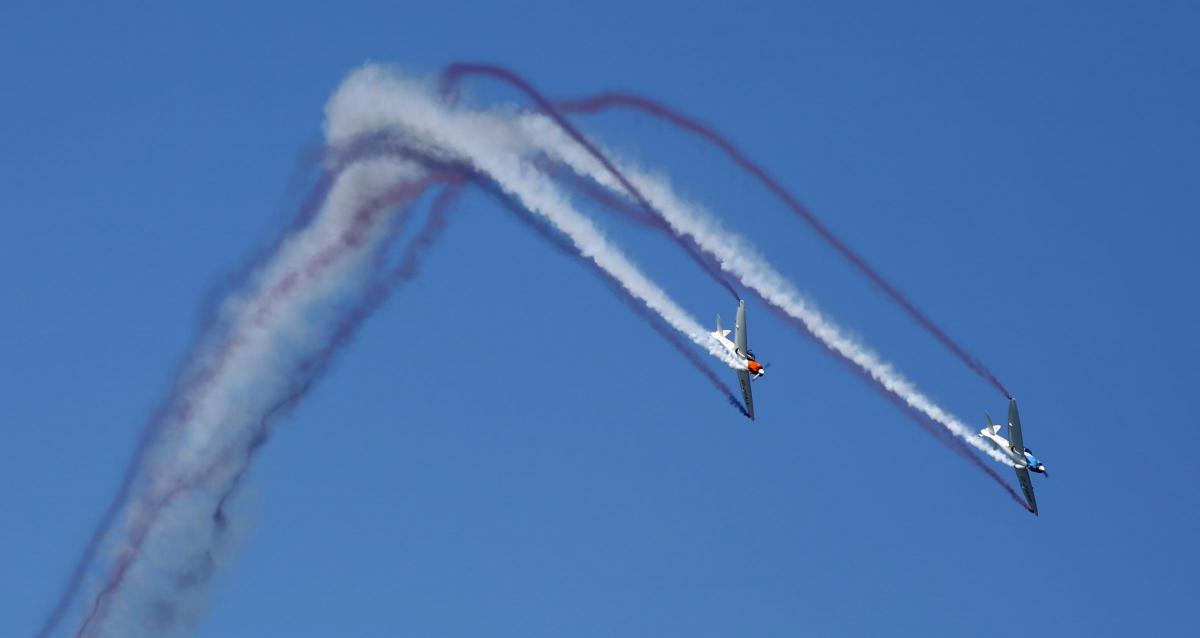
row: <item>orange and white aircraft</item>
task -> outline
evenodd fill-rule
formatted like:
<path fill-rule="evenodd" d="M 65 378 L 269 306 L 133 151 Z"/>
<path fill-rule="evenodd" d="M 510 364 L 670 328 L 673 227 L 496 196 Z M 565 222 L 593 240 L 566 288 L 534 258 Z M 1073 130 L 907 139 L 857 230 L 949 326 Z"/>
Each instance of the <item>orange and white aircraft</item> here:
<path fill-rule="evenodd" d="M 750 418 L 754 420 L 754 409 L 750 382 L 764 376 L 766 367 L 758 362 L 754 354 L 748 347 L 744 300 L 739 300 L 734 331 L 734 340 L 730 341 L 728 337 L 731 331 L 722 329 L 721 320 L 718 314 L 716 321 L 716 330 L 710 334 L 737 359 L 745 364 L 745 368 L 737 370 L 746 409 Z"/>

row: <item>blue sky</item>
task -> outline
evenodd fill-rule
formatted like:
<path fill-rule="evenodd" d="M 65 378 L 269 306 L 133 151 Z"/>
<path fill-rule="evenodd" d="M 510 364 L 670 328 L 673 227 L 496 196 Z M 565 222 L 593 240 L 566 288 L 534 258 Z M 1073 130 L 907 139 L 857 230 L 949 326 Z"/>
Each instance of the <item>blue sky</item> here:
<path fill-rule="evenodd" d="M 554 97 L 622 87 L 651 95 L 712 123 L 744 147 L 1002 378 L 1020 400 L 1027 441 L 1052 472 L 1036 483 L 1042 517 L 1027 515 L 982 474 L 938 444 L 823 351 L 751 303 L 753 348 L 775 365 L 755 390 L 759 422 L 747 423 L 587 270 L 541 242 L 486 196 L 468 195 L 418 281 L 400 291 L 360 334 L 305 404 L 276 431 L 238 502 L 253 522 L 234 567 L 222 574 L 200 636 L 275 635 L 605 636 L 1002 635 L 1034 629 L 1068 635 L 1186 634 L 1194 622 L 1197 520 L 1196 315 L 1200 44 L 1197 8 L 1101 3 L 964 8 L 955 3 L 790 5 L 730 11 L 727 4 L 653 8 L 626 2 L 585 6 L 347 3 L 324 9 L 238 4 L 66 6 L 8 2 L 2 10 L 5 231 L 0 237 L 3 420 L 0 432 L 0 494 L 7 504 L 0 536 L 0 635 L 32 635 L 116 486 L 139 430 L 187 347 L 205 293 L 276 229 L 303 190 L 288 186 L 300 155 L 319 140 L 323 103 L 347 72 L 367 61 L 386 61 L 420 74 L 462 58 L 510 65 Z M 954 412 L 974 422 L 1005 404 L 757 186 L 715 152 L 648 119 L 624 114 L 584 120 L 588 132 L 655 168 L 739 229 L 828 311 Z M 604 225 L 694 316 L 733 315 L 730 300 L 667 241 L 611 219 Z M 477 101 L 520 101 L 500 86 L 472 83 Z"/>

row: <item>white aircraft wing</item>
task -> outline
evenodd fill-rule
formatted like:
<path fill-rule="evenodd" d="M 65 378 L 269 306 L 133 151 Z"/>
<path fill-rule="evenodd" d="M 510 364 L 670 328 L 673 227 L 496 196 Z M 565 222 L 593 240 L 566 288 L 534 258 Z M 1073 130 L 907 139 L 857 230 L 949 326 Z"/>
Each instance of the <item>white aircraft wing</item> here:
<path fill-rule="evenodd" d="M 751 389 L 751 380 L 749 371 L 745 369 L 738 370 L 738 376 L 743 394 L 744 404 L 750 419 L 754 421 L 754 407 Z"/>

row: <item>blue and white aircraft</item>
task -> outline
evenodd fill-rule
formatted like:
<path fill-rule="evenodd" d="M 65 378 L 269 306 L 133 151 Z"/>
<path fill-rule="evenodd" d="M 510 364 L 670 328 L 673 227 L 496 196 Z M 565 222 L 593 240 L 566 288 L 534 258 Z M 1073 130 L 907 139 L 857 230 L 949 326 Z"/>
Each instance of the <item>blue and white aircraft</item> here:
<path fill-rule="evenodd" d="M 1047 476 L 1045 465 L 1035 456 L 1029 448 L 1024 447 L 1019 416 L 1015 399 L 1011 399 L 1008 414 L 1009 440 L 999 435 L 1001 426 L 992 423 L 990 416 L 987 416 L 987 427 L 980 431 L 980 436 L 986 439 L 1013 461 L 1019 483 L 1032 512 L 1037 516 L 1038 512 L 1030 475 L 1031 471 Z"/>

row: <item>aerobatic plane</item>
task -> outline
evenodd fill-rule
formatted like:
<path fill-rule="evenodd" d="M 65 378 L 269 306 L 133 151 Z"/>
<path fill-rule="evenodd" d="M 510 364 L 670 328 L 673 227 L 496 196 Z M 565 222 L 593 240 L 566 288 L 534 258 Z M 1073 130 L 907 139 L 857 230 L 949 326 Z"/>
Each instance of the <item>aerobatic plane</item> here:
<path fill-rule="evenodd" d="M 754 420 L 754 408 L 751 390 L 751 381 L 762 377 L 765 373 L 765 366 L 759 363 L 753 353 L 747 346 L 747 335 L 744 300 L 739 300 L 734 331 L 734 341 L 729 341 L 728 336 L 731 331 L 722 329 L 721 319 L 718 314 L 716 321 L 716 330 L 710 334 L 739 361 L 746 367 L 737 370 L 747 413 L 750 419 Z"/>
<path fill-rule="evenodd" d="M 987 427 L 980 431 L 980 436 L 986 439 L 1013 461 L 1019 483 L 1032 512 L 1037 516 L 1038 512 L 1030 475 L 1031 471 L 1047 476 L 1045 465 L 1035 456 L 1029 448 L 1024 447 L 1018 411 L 1015 399 L 1010 399 L 1008 416 L 1009 440 L 999 435 L 1001 426 L 992 423 L 990 416 L 987 416 Z"/>

